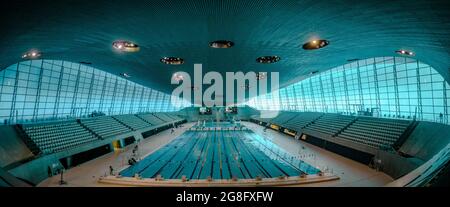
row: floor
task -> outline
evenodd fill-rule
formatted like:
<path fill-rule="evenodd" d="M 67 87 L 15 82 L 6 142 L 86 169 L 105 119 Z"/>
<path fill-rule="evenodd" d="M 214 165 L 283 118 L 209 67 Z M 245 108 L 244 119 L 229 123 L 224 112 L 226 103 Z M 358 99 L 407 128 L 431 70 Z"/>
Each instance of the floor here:
<path fill-rule="evenodd" d="M 128 146 L 120 151 L 111 152 L 95 159 L 72 168 L 68 170 L 64 173 L 64 180 L 68 183 L 61 186 L 71 186 L 75 187 L 82 186 L 112 186 L 110 185 L 105 185 L 97 182 L 98 178 L 102 176 L 109 175 L 109 166 L 112 166 L 115 174 L 128 167 L 127 160 L 132 157 L 132 151 L 135 145 L 135 144 Z M 188 123 L 183 125 L 183 127 L 176 129 L 172 135 L 170 129 L 164 131 L 140 141 L 139 146 L 138 155 L 143 158 L 165 145 L 186 131 L 186 130 L 194 125 L 194 123 Z M 59 186 L 60 176 L 56 175 L 40 183 L 38 186 Z"/>
<path fill-rule="evenodd" d="M 348 186 L 361 187 L 382 186 L 393 181 L 388 175 L 374 170 L 365 165 L 323 149 L 302 141 L 294 139 L 294 138 L 285 134 L 269 129 L 264 132 L 263 127 L 249 122 L 244 124 L 256 133 L 268 138 L 273 142 L 292 154 L 298 156 L 306 162 L 325 172 L 330 172 L 336 175 L 341 179 L 325 183 L 319 183 L 308 185 L 311 186 Z"/>
<path fill-rule="evenodd" d="M 269 138 L 273 142 L 283 148 L 294 156 L 298 156 L 303 160 L 312 165 L 326 172 L 330 172 L 341 178 L 336 181 L 332 181 L 324 183 L 316 183 L 301 186 L 383 186 L 392 181 L 392 178 L 381 172 L 377 172 L 367 166 L 301 141 L 297 140 L 287 135 L 271 130 L 263 131 L 263 127 L 252 123 L 244 123 L 247 127 L 251 129 L 256 133 Z M 97 182 L 98 178 L 109 174 L 109 166 L 112 166 L 116 173 L 127 167 L 127 161 L 131 156 L 131 152 L 134 146 L 133 144 L 120 151 L 110 153 L 88 162 L 72 168 L 64 173 L 64 180 L 68 183 L 61 186 L 113 186 L 111 185 L 101 184 Z M 139 144 L 139 153 L 140 157 L 144 157 L 173 140 L 189 128 L 195 123 L 189 123 L 180 128 L 176 129 L 173 134 L 167 130 L 143 140 Z M 42 182 L 37 186 L 59 186 L 60 176 L 54 176 Z"/>

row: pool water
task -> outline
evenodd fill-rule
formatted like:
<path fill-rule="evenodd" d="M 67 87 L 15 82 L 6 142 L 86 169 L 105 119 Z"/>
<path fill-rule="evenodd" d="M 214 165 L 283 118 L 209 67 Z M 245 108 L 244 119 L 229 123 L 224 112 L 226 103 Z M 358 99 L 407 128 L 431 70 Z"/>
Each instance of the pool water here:
<path fill-rule="evenodd" d="M 283 176 L 298 176 L 303 173 L 310 174 L 317 174 L 319 170 L 304 162 L 296 157 L 291 155 L 267 139 L 249 130 L 239 131 L 230 131 L 214 130 L 212 131 L 187 131 L 169 143 L 143 159 L 134 165 L 127 168 L 120 172 L 120 175 L 127 177 L 132 177 L 137 174 L 144 178 L 154 178 L 159 174 L 166 179 L 181 179 L 183 175 L 190 179 L 206 179 L 209 177 L 213 179 L 229 179 L 233 178 L 246 179 L 255 178 L 258 176 L 262 178 L 269 178 Z"/>

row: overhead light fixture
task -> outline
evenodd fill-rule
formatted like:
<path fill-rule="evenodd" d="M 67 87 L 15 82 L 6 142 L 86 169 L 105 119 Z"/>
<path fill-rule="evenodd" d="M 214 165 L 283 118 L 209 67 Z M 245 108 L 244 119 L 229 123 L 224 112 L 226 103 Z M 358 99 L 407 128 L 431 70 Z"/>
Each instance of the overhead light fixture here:
<path fill-rule="evenodd" d="M 232 41 L 224 40 L 218 40 L 216 41 L 210 42 L 209 45 L 211 48 L 230 48 L 234 46 L 234 43 Z"/>
<path fill-rule="evenodd" d="M 415 55 L 412 51 L 404 50 L 399 50 L 395 51 L 397 54 L 409 56 L 414 56 Z"/>
<path fill-rule="evenodd" d="M 310 72 L 310 75 L 313 75 L 319 72 L 320 71 L 314 71 Z"/>
<path fill-rule="evenodd" d="M 160 59 L 161 62 L 165 64 L 172 65 L 180 65 L 184 63 L 184 59 L 177 57 L 164 57 Z"/>
<path fill-rule="evenodd" d="M 39 58 L 42 54 L 42 53 L 36 50 L 31 50 L 22 55 L 22 58 L 25 59 L 34 59 Z"/>
<path fill-rule="evenodd" d="M 117 51 L 128 52 L 135 52 L 139 51 L 140 48 L 139 47 L 137 44 L 129 41 L 123 40 L 116 40 L 118 41 L 114 41 L 112 45 L 114 49 L 119 50 Z"/>
<path fill-rule="evenodd" d="M 328 44 L 329 46 L 329 41 L 325 40 L 313 40 L 309 42 L 308 42 L 304 44 L 303 44 L 302 48 L 305 50 L 313 50 L 322 48 L 327 46 Z"/>
<path fill-rule="evenodd" d="M 261 80 L 266 78 L 267 74 L 266 72 L 260 72 L 256 73 L 256 76 L 257 80 Z"/>
<path fill-rule="evenodd" d="M 130 78 L 131 76 L 127 73 L 120 73 L 120 75 L 126 78 Z"/>
<path fill-rule="evenodd" d="M 255 60 L 259 63 L 266 64 L 270 64 L 275 63 L 281 60 L 282 59 L 278 56 L 261 56 L 263 57 L 259 57 Z"/>
<path fill-rule="evenodd" d="M 182 75 L 178 73 L 174 73 L 172 77 L 173 80 L 180 81 L 184 80 L 184 79 L 183 75 Z"/>

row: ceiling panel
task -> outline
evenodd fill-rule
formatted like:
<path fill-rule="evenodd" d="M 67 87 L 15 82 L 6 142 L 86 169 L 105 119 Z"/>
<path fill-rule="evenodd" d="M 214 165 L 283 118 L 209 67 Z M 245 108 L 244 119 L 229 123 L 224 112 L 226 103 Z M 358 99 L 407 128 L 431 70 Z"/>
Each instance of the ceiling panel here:
<path fill-rule="evenodd" d="M 347 63 L 347 59 L 360 59 L 378 56 L 395 56 L 394 51 L 400 49 L 413 50 L 416 54 L 416 58 L 436 68 L 449 81 L 450 77 L 448 73 L 450 66 L 450 1 L 408 0 L 385 1 L 329 0 L 307 0 L 303 1 L 285 0 L 201 0 L 97 1 L 93 0 L 61 1 L 24 1 L 16 0 L 5 3 L 7 8 L 2 10 L 0 23 L 1 31 L 0 67 L 4 68 L 21 60 L 20 56 L 29 49 L 36 48 L 43 52 L 43 58 L 90 62 L 92 66 L 115 74 L 126 72 L 132 76 L 129 80 L 169 93 L 176 86 L 170 85 L 170 76 L 177 71 L 193 72 L 193 63 L 203 63 L 203 72 L 214 71 L 224 72 L 239 71 L 279 71 L 282 86 L 297 81 L 314 71 L 323 71 Z M 111 43 L 118 39 L 125 39 L 138 43 L 142 49 L 136 53 L 119 53 L 112 50 Z M 330 45 L 320 50 L 306 51 L 300 47 L 303 43 L 314 38 L 329 39 Z M 209 41 L 224 39 L 236 42 L 232 49 L 213 49 L 208 47 Z M 164 56 L 177 56 L 185 59 L 185 64 L 180 66 L 163 65 L 158 60 Z M 281 61 L 275 64 L 267 65 L 257 64 L 255 58 L 266 55 L 276 55 L 281 57 Z"/>

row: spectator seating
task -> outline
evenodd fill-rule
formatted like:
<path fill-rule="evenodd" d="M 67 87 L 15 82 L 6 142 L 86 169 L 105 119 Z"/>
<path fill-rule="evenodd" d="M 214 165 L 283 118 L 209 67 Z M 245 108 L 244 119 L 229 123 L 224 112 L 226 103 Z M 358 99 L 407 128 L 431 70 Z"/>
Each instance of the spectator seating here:
<path fill-rule="evenodd" d="M 116 135 L 128 132 L 132 131 L 131 130 L 110 116 L 99 116 L 101 117 L 97 117 L 86 119 L 81 119 L 80 122 L 85 126 L 101 137 L 106 138 L 110 136 Z"/>
<path fill-rule="evenodd" d="M 173 119 L 171 120 L 177 121 L 181 121 L 182 119 L 176 115 L 174 114 L 167 113 L 166 115 L 170 117 L 171 118 Z"/>
<path fill-rule="evenodd" d="M 330 136 L 334 136 L 343 129 L 351 123 L 356 119 L 356 117 L 337 114 L 325 114 L 319 118 L 309 125 L 303 130 L 304 133 L 313 132 L 317 132 Z"/>
<path fill-rule="evenodd" d="M 323 113 L 309 112 L 302 112 L 300 113 L 292 119 L 285 123 L 281 125 L 282 127 L 293 130 L 298 132 L 302 130 L 304 128 L 323 115 Z"/>
<path fill-rule="evenodd" d="M 280 113 L 277 117 L 273 118 L 270 122 L 277 125 L 281 126 L 298 115 L 298 113 L 292 112 L 280 112 Z"/>
<path fill-rule="evenodd" d="M 164 124 L 165 122 L 152 114 L 148 113 L 150 114 L 140 114 L 136 115 L 136 116 L 153 125 L 156 126 Z"/>
<path fill-rule="evenodd" d="M 358 117 L 355 122 L 350 125 L 340 133 L 337 136 L 337 138 L 345 139 L 350 141 L 355 142 L 366 145 L 371 147 L 376 148 L 391 146 L 395 143 L 406 130 L 412 122 L 407 120 L 385 119 L 376 118 L 368 117 Z"/>
<path fill-rule="evenodd" d="M 33 141 L 44 154 L 52 153 L 67 149 L 90 142 L 99 140 L 96 136 L 75 121 L 68 122 L 63 122 L 48 124 L 29 126 L 24 125 L 24 130 Z"/>
<path fill-rule="evenodd" d="M 274 117 L 270 118 L 261 118 L 260 115 L 254 115 L 250 117 L 253 119 L 261 122 L 270 123 L 273 118 Z M 279 114 L 280 113 L 276 114 L 279 115 Z"/>
<path fill-rule="evenodd" d="M 115 119 L 129 127 L 133 130 L 136 130 L 148 127 L 151 127 L 152 125 L 148 123 L 134 115 L 117 115 L 112 117 L 116 118 Z"/>
<path fill-rule="evenodd" d="M 153 115 L 165 122 L 170 122 L 174 121 L 174 119 L 170 117 L 163 113 L 153 113 Z"/>
<path fill-rule="evenodd" d="M 160 126 L 175 121 L 181 121 L 182 119 L 175 115 L 163 113 L 159 113 L 156 115 L 148 113 L 150 114 L 128 115 L 102 116 L 77 120 L 61 122 L 44 123 L 37 125 L 24 125 L 21 127 L 23 131 L 35 145 L 41 151 L 45 154 L 52 153 L 72 148 L 84 144 L 117 135 L 153 126 Z"/>

